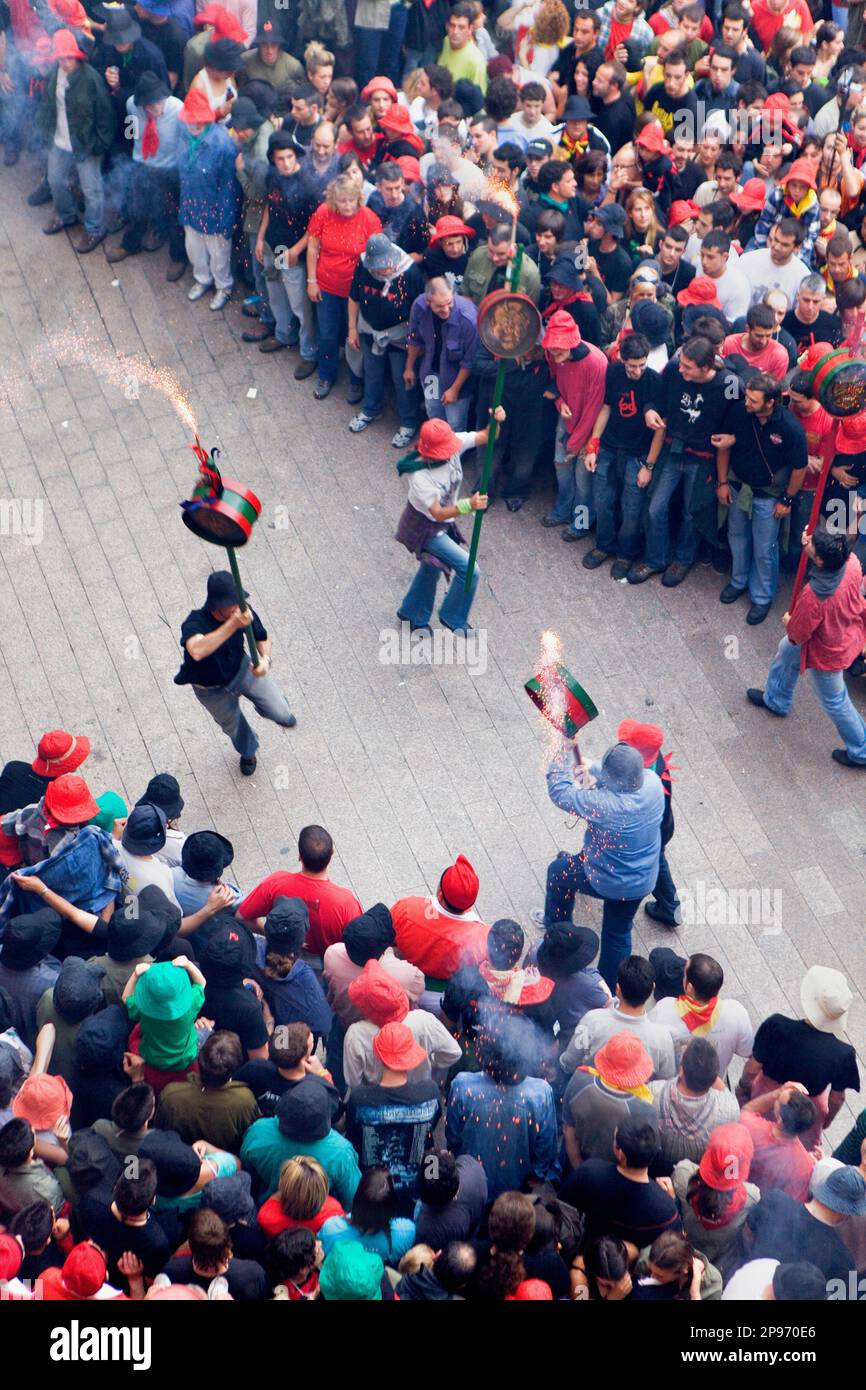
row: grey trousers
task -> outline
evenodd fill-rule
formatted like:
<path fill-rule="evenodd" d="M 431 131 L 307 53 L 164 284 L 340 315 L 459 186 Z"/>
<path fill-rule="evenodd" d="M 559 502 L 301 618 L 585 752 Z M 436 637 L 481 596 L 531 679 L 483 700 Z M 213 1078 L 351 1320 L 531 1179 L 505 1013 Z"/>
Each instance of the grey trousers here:
<path fill-rule="evenodd" d="M 241 758 L 254 757 L 260 742 L 241 710 L 239 697 L 244 696 L 249 699 L 261 717 L 285 726 L 292 714 L 286 697 L 271 676 L 257 677 L 253 674 L 246 656 L 238 673 L 227 686 L 211 688 L 192 686 L 196 697 L 230 739 Z"/>

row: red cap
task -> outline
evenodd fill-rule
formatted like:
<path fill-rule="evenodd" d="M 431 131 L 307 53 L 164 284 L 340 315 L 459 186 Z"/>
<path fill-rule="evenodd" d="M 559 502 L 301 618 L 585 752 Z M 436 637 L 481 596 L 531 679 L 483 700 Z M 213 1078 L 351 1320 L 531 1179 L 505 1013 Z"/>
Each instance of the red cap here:
<path fill-rule="evenodd" d="M 418 451 L 422 457 L 440 461 L 446 460 L 459 451 L 460 443 L 455 433 L 446 420 L 438 419 L 430 419 L 422 425 L 419 436 Z"/>
<path fill-rule="evenodd" d="M 697 217 L 701 209 L 694 200 L 675 200 L 671 205 L 668 217 L 668 227 L 672 228 L 679 225 L 689 218 Z"/>
<path fill-rule="evenodd" d="M 38 744 L 38 754 L 31 765 L 33 771 L 41 776 L 53 778 L 75 771 L 87 758 L 91 750 L 90 740 L 83 735 L 75 736 L 63 730 L 53 730 L 43 735 Z"/>
<path fill-rule="evenodd" d="M 475 231 L 460 218 L 454 215 L 444 215 L 437 220 L 428 245 L 433 246 L 446 237 L 453 236 L 475 237 Z"/>
<path fill-rule="evenodd" d="M 512 1297 L 512 1301 L 553 1301 L 553 1296 L 551 1288 L 545 1281 L 538 1279 L 525 1279 L 520 1284 Z"/>
<path fill-rule="evenodd" d="M 542 346 L 545 350 L 556 349 L 571 349 L 579 346 L 582 341 L 580 331 L 573 317 L 566 310 L 556 310 L 550 317 L 545 333 L 542 339 Z"/>
<path fill-rule="evenodd" d="M 0 1283 L 14 1279 L 18 1273 L 23 1260 L 23 1251 L 17 1239 L 10 1235 L 4 1233 L 0 1238 Z"/>
<path fill-rule="evenodd" d="M 626 719 L 620 722 L 617 733 L 618 742 L 627 744 L 636 749 L 642 756 L 645 767 L 649 767 L 656 759 L 661 749 L 664 737 L 662 729 L 654 724 L 642 723 L 632 719 Z"/>
<path fill-rule="evenodd" d="M 664 133 L 660 126 L 654 122 L 646 124 L 633 142 L 657 153 L 668 153 L 671 147 L 665 138 Z"/>
<path fill-rule="evenodd" d="M 68 59 L 86 60 L 87 56 L 79 47 L 75 36 L 68 29 L 59 29 L 54 33 L 52 41 L 52 56 L 53 60 Z"/>
<path fill-rule="evenodd" d="M 75 1296 L 82 1299 L 91 1298 L 101 1289 L 106 1280 L 107 1272 L 105 1258 L 97 1247 L 89 1242 L 82 1242 L 75 1246 L 65 1260 L 62 1270 L 62 1282 L 66 1289 Z"/>
<path fill-rule="evenodd" d="M 461 854 L 453 865 L 447 868 L 442 875 L 440 885 L 443 895 L 450 906 L 460 912 L 466 911 L 474 905 L 479 891 L 479 880 L 474 868 L 465 856 Z"/>
<path fill-rule="evenodd" d="M 775 92 L 767 97 L 763 104 L 763 110 L 772 111 L 781 111 L 786 115 L 790 113 L 790 99 L 785 93 L 779 92 Z"/>
<path fill-rule="evenodd" d="M 373 1051 L 383 1066 L 395 1071 L 409 1072 L 422 1065 L 427 1059 L 427 1051 L 415 1039 L 409 1028 L 405 1024 L 398 1022 L 390 1022 L 383 1026 L 373 1040 Z"/>
<path fill-rule="evenodd" d="M 34 1130 L 51 1130 L 61 1116 L 69 1117 L 73 1100 L 72 1093 L 62 1076 L 37 1073 L 27 1077 L 12 1102 L 12 1113 L 18 1118 L 28 1120 Z"/>
<path fill-rule="evenodd" d="M 787 173 L 778 181 L 784 185 L 791 181 L 800 181 L 808 185 L 812 190 L 816 189 L 815 173 L 813 164 L 805 158 L 800 158 L 793 161 Z"/>
<path fill-rule="evenodd" d="M 86 823 L 98 814 L 100 809 L 93 797 L 84 779 L 75 775 L 64 774 L 51 782 L 46 790 L 43 801 L 43 807 L 48 816 L 59 825 L 77 825 Z"/>
<path fill-rule="evenodd" d="M 741 189 L 735 191 L 729 195 L 729 200 L 742 211 L 758 211 L 763 209 L 766 198 L 766 186 L 762 179 L 754 177 L 747 180 Z"/>
<path fill-rule="evenodd" d="M 181 112 L 177 114 L 179 119 L 190 124 L 209 124 L 215 121 L 215 115 L 205 94 L 199 89 L 193 88 L 186 95 Z"/>
<path fill-rule="evenodd" d="M 653 1074 L 654 1066 L 653 1059 L 635 1034 L 624 1031 L 613 1035 L 595 1055 L 594 1062 L 602 1081 L 619 1089 L 631 1089 L 645 1084 Z"/>
<path fill-rule="evenodd" d="M 405 180 L 409 183 L 419 183 L 423 182 L 423 178 L 418 160 L 415 156 L 401 155 L 394 160 L 403 173 Z"/>
<path fill-rule="evenodd" d="M 857 414 L 840 420 L 835 443 L 835 453 L 849 455 L 856 454 L 866 451 L 866 412 L 861 412 Z"/>
<path fill-rule="evenodd" d="M 218 4 L 212 3 L 205 6 L 194 18 L 194 24 L 198 27 L 213 26 L 215 38 L 229 38 L 242 44 L 246 42 L 248 36 L 235 16 L 224 7 Z"/>
<path fill-rule="evenodd" d="M 748 1179 L 750 1165 L 753 1155 L 753 1141 L 749 1131 L 742 1123 L 732 1122 L 715 1127 L 710 1134 L 708 1144 L 699 1163 L 700 1178 L 710 1187 L 719 1191 L 733 1191 Z"/>
<path fill-rule="evenodd" d="M 402 1020 L 409 1011 L 409 1002 L 407 994 L 394 977 L 387 973 L 377 959 L 369 959 L 360 974 L 349 984 L 347 992 L 352 1004 L 368 1019 L 379 1027 Z"/>
<path fill-rule="evenodd" d="M 378 75 L 372 78 L 365 86 L 360 93 L 360 100 L 367 103 L 375 91 L 386 91 L 392 98 L 394 102 L 398 102 L 398 92 L 391 79 L 386 76 Z"/>
<path fill-rule="evenodd" d="M 684 307 L 691 305 L 711 306 L 721 310 L 721 306 L 717 293 L 715 283 L 710 277 L 701 275 L 695 277 L 687 287 L 677 293 L 677 302 Z"/>

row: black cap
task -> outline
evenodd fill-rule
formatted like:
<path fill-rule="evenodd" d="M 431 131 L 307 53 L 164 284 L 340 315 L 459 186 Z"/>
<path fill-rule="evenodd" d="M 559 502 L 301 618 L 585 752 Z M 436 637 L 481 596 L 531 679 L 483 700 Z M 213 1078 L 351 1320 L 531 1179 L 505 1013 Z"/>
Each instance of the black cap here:
<path fill-rule="evenodd" d="M 189 877 L 204 883 L 215 883 L 223 872 L 233 861 L 233 846 L 227 838 L 213 831 L 200 831 L 187 836 L 181 848 L 181 864 L 184 871 Z"/>
<path fill-rule="evenodd" d="M 527 158 L 538 158 L 549 159 L 553 152 L 553 146 L 551 142 L 544 138 L 536 138 L 527 144 L 525 152 Z"/>
<path fill-rule="evenodd" d="M 216 984 L 231 984 L 242 980 L 255 964 L 255 946 L 248 931 L 236 920 L 233 925 L 221 924 L 209 934 L 201 959 L 204 972 L 209 981 Z"/>
<path fill-rule="evenodd" d="M 294 955 L 300 950 L 309 930 L 309 916 L 306 904 L 301 898 L 278 897 L 266 918 L 265 925 L 265 935 L 268 948 L 277 953 Z"/>
<path fill-rule="evenodd" d="M 102 990 L 102 979 L 105 973 L 102 967 L 76 956 L 69 956 L 64 960 L 53 990 L 53 1002 L 56 1013 L 66 1022 L 72 1024 L 80 1023 L 87 1017 L 103 1008 L 105 1003 Z"/>
<path fill-rule="evenodd" d="M 385 950 L 394 944 L 396 936 L 391 913 L 384 903 L 376 903 L 368 910 L 348 922 L 343 931 L 343 942 L 349 959 L 355 964 L 363 967 L 369 959 L 379 959 Z"/>
<path fill-rule="evenodd" d="M 194 1149 L 183 1141 L 177 1131 L 154 1129 L 147 1132 L 139 1147 L 139 1155 L 150 1159 L 154 1162 L 157 1173 L 157 1191 L 160 1196 L 171 1198 L 181 1196 L 195 1186 L 201 1172 L 201 1161 Z"/>
<path fill-rule="evenodd" d="M 239 96 L 234 101 L 231 112 L 226 123 L 228 127 L 236 130 L 257 129 L 263 124 L 264 118 L 255 102 L 244 96 Z"/>
<path fill-rule="evenodd" d="M 62 920 L 56 912 L 48 907 L 29 914 L 11 918 L 5 927 L 0 955 L 0 963 L 12 970 L 26 970 L 36 965 L 54 950 L 60 938 L 62 927 Z"/>
<path fill-rule="evenodd" d="M 221 38 L 207 43 L 204 50 L 203 57 L 204 65 L 215 70 L 233 74 L 241 67 L 243 50 L 240 44 L 230 38 Z"/>
<path fill-rule="evenodd" d="M 159 773 L 150 779 L 142 797 L 137 801 L 136 805 L 149 803 L 162 809 L 169 820 L 178 818 L 182 813 L 184 804 L 177 779 L 169 773 Z"/>
<path fill-rule="evenodd" d="M 208 576 L 207 585 L 207 608 L 215 608 L 232 607 L 238 605 L 238 596 L 233 577 L 230 571 L 214 571 Z M 243 594 L 245 599 L 250 595 L 244 590 Z"/>

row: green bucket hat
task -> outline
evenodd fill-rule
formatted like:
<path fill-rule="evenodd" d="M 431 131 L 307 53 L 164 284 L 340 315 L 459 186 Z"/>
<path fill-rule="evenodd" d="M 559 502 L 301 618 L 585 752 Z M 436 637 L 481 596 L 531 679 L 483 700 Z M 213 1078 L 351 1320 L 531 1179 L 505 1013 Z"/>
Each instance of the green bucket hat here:
<path fill-rule="evenodd" d="M 112 830 L 115 820 L 125 818 L 128 814 L 128 807 L 122 797 L 114 791 L 107 791 L 96 798 L 96 803 L 99 808 L 99 812 L 89 823 L 97 826 L 110 834 Z"/>
<path fill-rule="evenodd" d="M 134 994 L 136 1004 L 143 1015 L 156 1020 L 168 1021 L 180 1018 L 190 1008 L 192 987 L 186 970 L 175 966 L 170 962 L 161 962 L 153 965 L 139 978 Z"/>
<path fill-rule="evenodd" d="M 334 1246 L 322 1265 L 319 1282 L 321 1292 L 327 1301 L 377 1301 L 382 1299 L 381 1283 L 384 1273 L 384 1265 L 379 1256 L 364 1249 L 360 1242 L 353 1240 L 345 1240 Z"/>

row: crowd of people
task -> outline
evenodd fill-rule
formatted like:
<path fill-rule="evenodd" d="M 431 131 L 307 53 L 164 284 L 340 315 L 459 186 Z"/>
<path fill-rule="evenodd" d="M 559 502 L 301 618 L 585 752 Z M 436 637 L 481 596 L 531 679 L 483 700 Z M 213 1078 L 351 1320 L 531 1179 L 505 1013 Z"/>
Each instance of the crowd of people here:
<path fill-rule="evenodd" d="M 866 728 L 845 683 L 863 672 L 866 410 L 837 420 L 814 395 L 802 354 L 822 342 L 859 354 L 866 316 L 866 56 L 861 5 L 830 15 L 803 0 L 573 4 L 339 0 L 109 3 L 0 0 L 0 134 L 7 166 L 26 158 L 49 237 L 84 221 L 73 249 L 117 262 L 167 247 L 167 278 L 220 313 L 241 283 L 249 351 L 299 353 L 292 377 L 321 402 L 345 373 L 349 432 L 361 433 L 392 408 L 408 500 L 396 533 L 419 565 L 397 614 L 416 633 L 429 631 L 440 575 L 454 575 L 438 615 L 444 626 L 467 633 L 473 592 L 457 520 L 501 500 L 515 514 L 535 487 L 556 486 L 542 525 L 588 544 L 581 563 L 627 583 L 678 586 L 700 559 L 724 573 L 723 604 L 749 596 L 748 624 L 761 624 L 805 547 L 809 572 L 765 684 L 747 699 L 777 717 L 787 714 L 803 669 L 843 740 L 836 762 L 866 768 Z M 824 1133 L 860 1083 L 855 1051 L 844 1038 L 852 991 L 839 970 L 816 963 L 801 981 L 799 1015 L 751 1019 L 710 954 L 631 950 L 638 909 L 674 933 L 683 918 L 666 850 L 674 831 L 671 778 L 660 728 L 625 719 L 616 744 L 591 766 L 564 740 L 547 771 L 550 800 L 588 824 L 581 853 L 556 856 L 532 927 L 478 916 L 479 880 L 467 856 L 444 868 L 434 893 L 366 907 L 328 875 L 335 846 L 323 826 L 300 831 L 299 869 L 238 886 L 230 841 L 215 829 L 182 826 L 182 791 L 170 773 L 156 774 L 132 807 L 113 789 L 94 796 L 87 779 L 88 737 L 46 732 L 33 760 L 6 762 L 0 787 L 0 1297 L 17 1299 L 456 1300 L 819 1300 L 853 1297 L 866 1262 L 866 1110 L 832 1155 Z M 239 610 L 230 574 L 217 573 L 184 626 L 181 672 L 253 774 L 257 744 L 238 697 L 288 729 L 297 721 L 270 675 L 270 639 L 256 614 Z M 502 403 L 493 408 L 497 359 L 478 333 L 482 299 L 505 287 L 529 297 L 541 315 L 539 342 L 506 365 Z M 494 435 L 491 486 L 462 497 L 463 466 Z M 602 901 L 601 933 L 574 923 L 576 902 Z M 817 480 L 829 470 L 818 529 L 806 532 Z"/>
<path fill-rule="evenodd" d="M 43 736 L 32 761 L 9 760 L 0 773 L 0 1290 L 3 1300 L 231 1299 L 239 1301 L 768 1300 L 854 1299 L 866 1258 L 866 1110 L 832 1154 L 824 1133 L 861 1083 L 854 1048 L 844 1038 L 852 993 L 840 971 L 817 963 L 802 978 L 797 1015 L 755 1019 L 726 992 L 723 968 L 710 954 L 657 947 L 646 957 L 632 952 L 631 921 L 645 897 L 648 914 L 676 930 L 678 897 L 664 851 L 674 832 L 671 776 L 661 728 L 624 719 L 615 745 L 591 766 L 565 740 L 547 770 L 550 799 L 588 822 L 582 855 L 554 859 L 536 935 L 508 917 L 485 923 L 477 910 L 480 880 L 467 855 L 444 867 L 434 892 L 366 906 L 328 874 L 335 848 L 327 828 L 307 824 L 298 835 L 298 866 L 240 886 L 229 873 L 234 847 L 219 831 L 186 826 L 181 788 L 170 773 L 155 774 L 131 808 L 117 791 L 90 792 L 87 736 L 54 729 Z M 604 901 L 601 933 L 573 921 L 576 893 Z"/>

